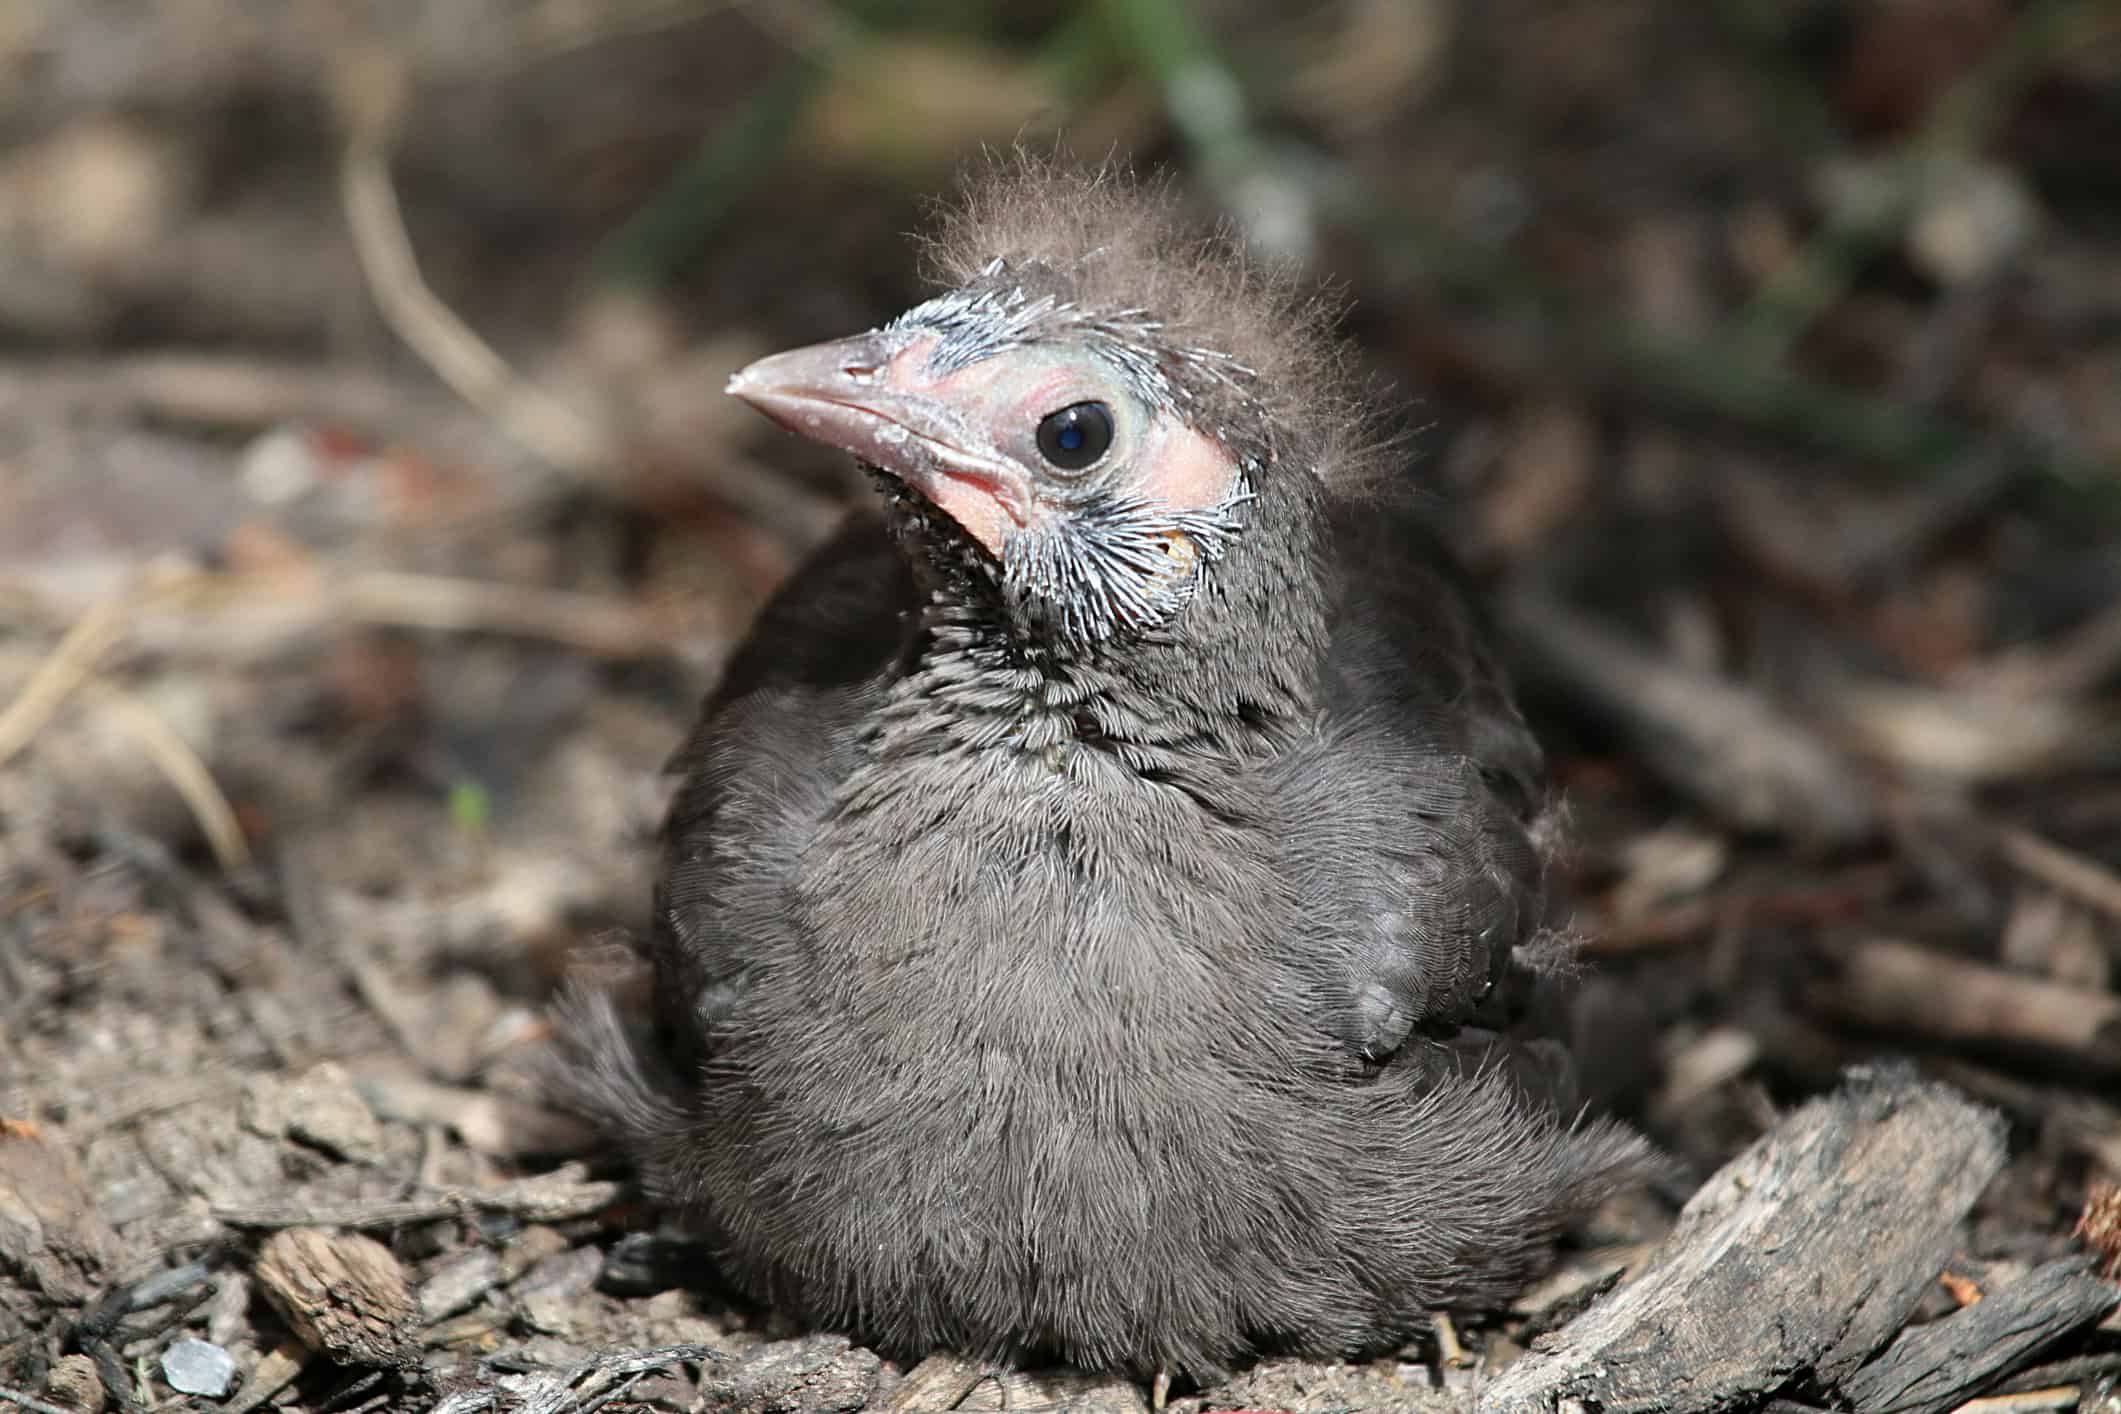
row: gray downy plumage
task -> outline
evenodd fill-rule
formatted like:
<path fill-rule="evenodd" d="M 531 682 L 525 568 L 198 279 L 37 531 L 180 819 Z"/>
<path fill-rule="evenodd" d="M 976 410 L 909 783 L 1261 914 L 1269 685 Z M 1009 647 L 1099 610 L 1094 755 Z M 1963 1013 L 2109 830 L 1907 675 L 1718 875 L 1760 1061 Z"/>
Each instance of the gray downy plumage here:
<path fill-rule="evenodd" d="M 1541 757 L 1408 495 L 1396 492 L 1323 308 L 1219 239 L 1189 236 L 1163 191 L 1018 159 L 982 176 L 933 249 L 950 291 L 869 335 L 755 364 L 731 386 L 787 425 L 856 451 L 875 471 L 884 514 L 855 518 L 771 601 L 682 752 L 652 938 L 653 1018 L 636 1028 L 593 987 L 571 999 L 565 1094 L 624 1144 L 653 1194 L 706 1234 L 728 1274 L 795 1316 L 907 1356 L 940 1347 L 992 1358 L 1209 1377 L 1266 1350 L 1347 1356 L 1397 1346 L 1438 1306 L 1492 1306 L 1524 1281 L 1561 1230 L 1643 1168 L 1639 1139 L 1572 1110 L 1565 1057 L 1528 1032 L 1527 1009 L 1566 974 L 1568 946 L 1542 924 L 1548 825 Z M 1037 420 L 1072 397 L 1104 407 L 1114 442 L 1088 472 L 1039 462 Z"/>

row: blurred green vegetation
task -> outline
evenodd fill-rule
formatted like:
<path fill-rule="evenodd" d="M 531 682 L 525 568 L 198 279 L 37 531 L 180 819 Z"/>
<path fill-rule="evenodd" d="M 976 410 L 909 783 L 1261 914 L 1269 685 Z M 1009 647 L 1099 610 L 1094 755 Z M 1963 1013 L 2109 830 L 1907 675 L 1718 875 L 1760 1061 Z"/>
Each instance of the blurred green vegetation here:
<path fill-rule="evenodd" d="M 823 131 L 838 160 L 866 165 L 880 179 L 921 187 L 980 142 L 1066 140 L 1081 156 L 1141 149 L 1183 166 L 1203 191 L 1265 246 L 1312 259 L 1321 230 L 1361 263 L 1351 277 L 1365 293 L 1448 301 L 1456 317 L 1518 329 L 1541 353 L 1521 377 L 1637 399 L 1671 416 L 1707 418 L 1886 473 L 1950 476 L 1973 460 L 2025 470 L 2103 516 L 2121 514 L 2121 483 L 2112 453 L 1940 407 L 1838 375 L 1806 352 L 1822 323 L 1874 278 L 1963 177 L 2009 166 L 2007 130 L 2027 99 L 2073 51 L 2121 44 L 2121 8 L 2099 0 L 1956 7 L 1994 22 L 1956 68 L 1913 76 L 1921 101 L 1894 130 L 1861 134 L 1819 57 L 1817 34 L 1840 27 L 1843 44 L 1889 45 L 1924 24 L 1920 12 L 1849 39 L 1864 6 L 1726 0 L 1690 7 L 1624 5 L 1638 36 L 1674 24 L 1718 51 L 1715 62 L 1744 77 L 1745 130 L 1775 144 L 1771 152 L 1734 151 L 1720 185 L 1807 183 L 1831 163 L 1858 169 L 1785 259 L 1697 330 L 1663 329 L 1608 295 L 1543 265 L 1533 239 L 1469 232 L 1374 178 L 1421 136 L 1389 113 L 1337 112 L 1298 82 L 1361 60 L 1404 69 L 1394 103 L 1421 85 L 1483 83 L 1406 42 L 1423 26 L 1448 26 L 1448 6 L 1409 0 L 1291 6 L 1263 13 L 1177 0 L 1087 0 L 1071 5 L 992 6 L 958 0 L 757 6 L 753 16 L 784 40 L 783 56 L 602 250 L 597 267 L 608 279 L 653 291 L 699 260 L 758 187 L 801 160 Z M 1343 96 L 1351 110 L 1380 100 L 1354 84 Z M 1376 28 L 1374 52 L 1364 57 L 1364 25 Z M 1913 46 L 1907 65 L 1938 67 Z"/>

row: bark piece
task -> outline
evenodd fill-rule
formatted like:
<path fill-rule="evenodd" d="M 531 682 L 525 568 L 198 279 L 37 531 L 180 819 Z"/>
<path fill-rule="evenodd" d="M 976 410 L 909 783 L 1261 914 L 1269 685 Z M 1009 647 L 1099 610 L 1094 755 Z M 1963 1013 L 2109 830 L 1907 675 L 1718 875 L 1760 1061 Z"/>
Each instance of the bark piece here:
<path fill-rule="evenodd" d="M 420 1352 L 413 1328 L 419 1313 L 395 1256 L 382 1244 L 358 1234 L 333 1235 L 313 1228 L 294 1228 L 277 1233 L 263 1245 L 255 1269 L 257 1280 L 303 1342 L 341 1364 L 403 1368 L 418 1362 Z"/>
<path fill-rule="evenodd" d="M 25 1121 L 0 1121 L 0 1276 L 12 1275 L 54 1303 L 63 1304 L 83 1302 L 99 1287 L 118 1247 L 117 1239 L 92 1204 L 79 1162 L 58 1134 Z"/>
<path fill-rule="evenodd" d="M 1482 1396 L 1480 1408 L 1493 1414 L 1543 1414 L 1566 1400 L 1582 1401 L 1611 1414 L 1713 1410 L 1773 1392 L 1800 1374 L 1831 1386 L 1851 1377 L 1863 1360 L 1893 1337 L 1951 1255 L 1962 1217 L 2006 1159 L 2000 1116 L 1901 1067 L 1853 1070 L 1841 1089 L 1798 1110 L 1715 1175 L 1688 1203 L 1672 1233 L 1642 1274 L 1506 1368 Z"/>
<path fill-rule="evenodd" d="M 70 1354 L 59 1359 L 46 1377 L 44 1392 L 49 1401 L 61 1408 L 88 1414 L 99 1414 L 107 1405 L 108 1397 L 94 1361 L 86 1355 Z"/>
<path fill-rule="evenodd" d="M 1952 1408 L 2041 1348 L 2072 1331 L 2097 1320 L 2121 1302 L 2121 1289 L 2091 1274 L 2089 1257 L 2077 1257 L 2045 1264 L 1949 1315 L 1907 1330 L 1840 1386 L 1842 1391 L 1863 1414 L 1934 1414 Z"/>
<path fill-rule="evenodd" d="M 812 1336 L 759 1345 L 706 1380 L 705 1401 L 709 1409 L 756 1414 L 838 1414 L 863 1408 L 879 1382 L 881 1359 L 871 1350 L 855 1346 L 841 1336 Z"/>
<path fill-rule="evenodd" d="M 253 1076 L 243 1096 L 242 1120 L 247 1128 L 269 1137 L 287 1137 L 362 1164 L 375 1165 L 384 1158 L 382 1126 L 343 1067 L 333 1062 L 322 1062 L 293 1080 L 273 1075 Z"/>

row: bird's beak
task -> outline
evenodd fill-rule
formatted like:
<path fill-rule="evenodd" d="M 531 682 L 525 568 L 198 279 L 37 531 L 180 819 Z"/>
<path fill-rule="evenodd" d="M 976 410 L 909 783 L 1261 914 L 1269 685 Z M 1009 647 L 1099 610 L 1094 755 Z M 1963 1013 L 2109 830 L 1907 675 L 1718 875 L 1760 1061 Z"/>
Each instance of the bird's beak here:
<path fill-rule="evenodd" d="M 913 331 L 876 331 L 846 339 L 803 347 L 757 360 L 732 376 L 726 389 L 791 431 L 848 452 L 910 485 L 998 555 L 1008 535 L 1025 527 L 1034 512 L 1031 490 L 1023 470 L 1001 452 L 925 367 L 925 353 L 934 335 Z"/>

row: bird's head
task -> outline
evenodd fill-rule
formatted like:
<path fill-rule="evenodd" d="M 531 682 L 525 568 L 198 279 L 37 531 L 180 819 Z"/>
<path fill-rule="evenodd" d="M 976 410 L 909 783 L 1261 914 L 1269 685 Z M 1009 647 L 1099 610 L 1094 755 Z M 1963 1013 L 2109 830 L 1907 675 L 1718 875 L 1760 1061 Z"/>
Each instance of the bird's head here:
<path fill-rule="evenodd" d="M 1286 575 L 1308 551 L 1307 520 L 1323 476 L 1345 457 L 1355 400 L 1338 395 L 1340 363 L 1323 307 L 1298 295 L 1291 279 L 1252 265 L 1228 238 L 1188 233 L 1166 188 L 1019 159 L 978 178 L 930 247 L 949 289 L 872 332 L 771 356 L 738 372 L 728 388 L 790 430 L 850 452 L 877 471 L 917 552 L 957 587 L 999 602 L 1013 631 L 1075 656 L 1167 627 L 1242 560 L 1262 576 Z"/>

